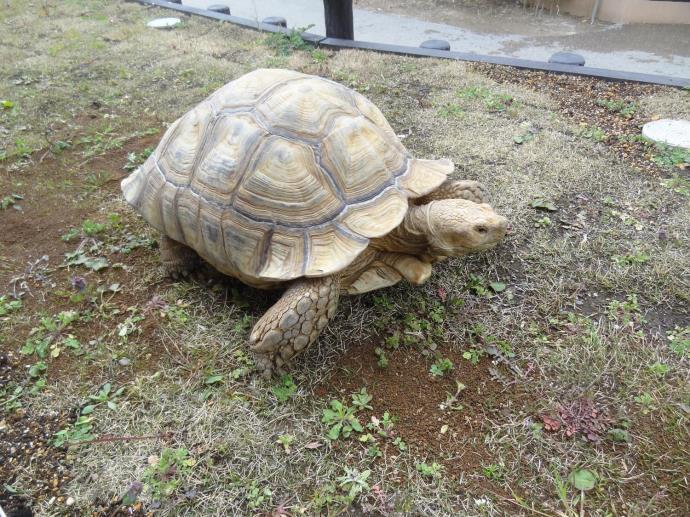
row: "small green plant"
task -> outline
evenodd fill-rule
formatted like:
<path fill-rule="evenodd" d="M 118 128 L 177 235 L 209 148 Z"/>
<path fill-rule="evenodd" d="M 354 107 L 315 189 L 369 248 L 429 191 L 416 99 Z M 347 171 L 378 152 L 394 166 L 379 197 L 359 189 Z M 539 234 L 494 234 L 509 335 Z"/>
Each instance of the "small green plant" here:
<path fill-rule="evenodd" d="M 102 223 L 95 222 L 88 219 L 82 223 L 82 231 L 85 236 L 91 237 L 102 233 L 106 230 L 107 226 L 106 224 Z"/>
<path fill-rule="evenodd" d="M 424 462 L 420 462 L 415 465 L 417 470 L 422 476 L 430 478 L 436 478 L 440 477 L 443 469 L 442 465 L 434 462 L 430 465 Z"/>
<path fill-rule="evenodd" d="M 173 449 L 169 448 L 165 448 L 162 452 L 160 458 L 146 469 L 143 476 L 143 481 L 145 485 L 151 493 L 154 500 L 161 501 L 172 495 L 181 484 L 183 476 L 187 474 L 195 462 L 189 455 L 188 450 L 184 448 Z"/>
<path fill-rule="evenodd" d="M 310 48 L 309 44 L 302 38 L 302 33 L 307 31 L 314 25 L 309 25 L 309 26 L 291 29 L 289 32 L 276 32 L 268 35 L 264 41 L 266 45 L 276 51 L 277 55 L 285 56 L 289 55 L 298 50 L 306 50 Z"/>
<path fill-rule="evenodd" d="M 18 194 L 11 194 L 0 199 L 0 210 L 4 210 L 12 206 L 16 208 L 20 208 L 19 205 L 16 205 L 17 201 L 25 199 L 24 197 Z"/>
<path fill-rule="evenodd" d="M 494 464 L 489 464 L 491 465 L 484 466 L 482 470 L 484 476 L 489 479 L 499 481 L 503 479 L 504 475 L 504 468 L 502 465 Z"/>
<path fill-rule="evenodd" d="M 649 366 L 649 371 L 658 377 L 664 377 L 670 370 L 669 365 L 659 362 L 657 362 Z"/>
<path fill-rule="evenodd" d="M 490 282 L 481 276 L 470 273 L 467 288 L 478 296 L 491 296 L 506 290 L 506 284 L 499 282 Z"/>
<path fill-rule="evenodd" d="M 619 321 L 624 325 L 628 325 L 637 322 L 643 323 L 646 320 L 641 316 L 637 296 L 636 294 L 630 294 L 626 296 L 626 301 L 612 300 L 607 307 L 609 319 L 613 321 Z"/>
<path fill-rule="evenodd" d="M 87 413 L 85 415 L 83 409 L 80 415 L 75 422 L 66 428 L 56 432 L 52 442 L 55 447 L 61 447 L 64 445 L 72 445 L 93 440 L 97 435 L 92 434 L 94 417 Z"/>
<path fill-rule="evenodd" d="M 2 295 L 4 296 L 0 296 L 0 317 L 5 316 L 12 312 L 18 311 L 22 306 L 22 301 L 18 299 L 14 300 L 9 299 L 6 295 Z"/>
<path fill-rule="evenodd" d="M 295 441 L 295 437 L 288 434 L 284 434 L 279 436 L 276 442 L 282 446 L 286 454 L 290 454 L 291 450 L 290 448 L 294 441 Z"/>
<path fill-rule="evenodd" d="M 661 181 L 661 185 L 671 190 L 676 193 L 685 197 L 690 197 L 690 181 L 676 174 L 672 178 L 663 180 Z"/>
<path fill-rule="evenodd" d="M 124 170 L 131 171 L 135 169 L 145 162 L 153 152 L 154 149 L 151 147 L 147 147 L 139 153 L 133 152 L 128 153 L 127 157 L 127 161 L 123 167 Z"/>
<path fill-rule="evenodd" d="M 347 492 L 347 498 L 349 502 L 353 502 L 357 495 L 368 492 L 370 487 L 367 481 L 371 474 L 371 470 L 365 470 L 361 472 L 354 468 L 344 467 L 345 474 L 337 478 L 340 487 Z"/>
<path fill-rule="evenodd" d="M 529 206 L 538 210 L 549 211 L 557 211 L 558 209 L 556 205 L 551 201 L 547 199 L 539 197 L 532 200 L 529 204 Z"/>
<path fill-rule="evenodd" d="M 277 400 L 282 403 L 286 402 L 291 399 L 296 392 L 297 391 L 297 387 L 290 375 L 283 375 L 280 380 L 278 384 L 274 385 L 271 389 Z"/>
<path fill-rule="evenodd" d="M 611 257 L 616 264 L 620 266 L 631 266 L 639 264 L 643 264 L 649 261 L 651 257 L 647 254 L 639 252 L 630 254 L 622 255 L 615 255 Z"/>
<path fill-rule="evenodd" d="M 598 480 L 598 475 L 594 472 L 587 469 L 576 469 L 569 474 L 568 481 L 575 489 L 582 491 L 588 491 L 594 488 Z"/>
<path fill-rule="evenodd" d="M 678 168 L 682 169 L 690 166 L 690 149 L 670 146 L 659 142 L 655 142 L 655 150 L 652 155 L 652 161 L 659 166 L 667 169 Z"/>
<path fill-rule="evenodd" d="M 647 392 L 644 392 L 634 398 L 634 401 L 641 406 L 642 414 L 648 414 L 652 411 L 656 409 L 654 405 L 654 399 L 651 394 Z"/>
<path fill-rule="evenodd" d="M 12 382 L 1 386 L 0 387 L 0 409 L 7 414 L 11 413 L 22 407 L 21 398 L 24 392 L 24 388 L 23 387 Z"/>
<path fill-rule="evenodd" d="M 690 325 L 683 328 L 677 326 L 671 331 L 667 331 L 667 338 L 669 341 L 669 346 L 673 353 L 677 354 L 681 357 L 690 358 Z"/>
<path fill-rule="evenodd" d="M 461 90 L 457 93 L 458 96 L 464 98 L 484 98 L 491 94 L 486 87 L 480 86 L 471 86 L 465 88 Z"/>
<path fill-rule="evenodd" d="M 253 510 L 255 510 L 265 505 L 269 504 L 273 494 L 269 487 L 260 487 L 257 481 L 253 480 L 247 489 L 245 495 L 248 507 Z"/>
<path fill-rule="evenodd" d="M 637 110 L 637 105 L 633 102 L 626 102 L 621 100 L 603 99 L 597 99 L 596 104 L 605 108 L 610 111 L 614 112 L 625 118 L 631 118 Z"/>
<path fill-rule="evenodd" d="M 375 433 L 379 436 L 386 438 L 390 437 L 396 420 L 387 410 L 380 419 L 378 417 L 374 416 L 371 417 L 371 421 L 367 425 L 367 429 Z"/>
<path fill-rule="evenodd" d="M 456 391 L 454 394 L 446 391 L 446 400 L 440 404 L 439 403 L 439 408 L 443 411 L 447 410 L 458 411 L 462 410 L 465 407 L 459 402 L 459 398 L 461 394 L 466 388 L 464 384 L 456 380 Z"/>
<path fill-rule="evenodd" d="M 535 227 L 540 228 L 546 228 L 552 226 L 552 222 L 548 215 L 537 220 L 534 224 Z"/>
<path fill-rule="evenodd" d="M 351 395 L 352 401 L 353 406 L 358 410 L 366 410 L 364 409 L 372 410 L 373 408 L 369 403 L 373 398 L 367 391 L 365 387 L 362 387 L 359 392 Z"/>
<path fill-rule="evenodd" d="M 380 347 L 376 347 L 374 351 L 378 358 L 377 363 L 378 366 L 383 369 L 387 368 L 389 364 L 389 362 L 384 350 Z"/>
<path fill-rule="evenodd" d="M 54 358 L 59 356 L 63 348 L 79 349 L 79 344 L 74 336 L 65 332 L 69 329 L 73 322 L 79 319 L 79 313 L 72 311 L 63 311 L 52 317 L 45 317 L 41 318 L 39 326 L 34 328 L 30 331 L 29 336 L 20 350 L 20 354 L 29 355 L 36 354 L 39 358 L 44 359 L 49 355 Z"/>
<path fill-rule="evenodd" d="M 491 112 L 503 112 L 507 110 L 514 102 L 514 98 L 510 95 L 506 94 L 492 94 L 485 99 L 485 107 Z"/>
<path fill-rule="evenodd" d="M 470 362 L 475 367 L 486 353 L 482 350 L 474 347 L 470 349 L 463 352 L 462 357 Z"/>
<path fill-rule="evenodd" d="M 597 126 L 590 126 L 586 124 L 581 124 L 580 128 L 576 134 L 584 138 L 590 139 L 596 142 L 601 142 L 605 141 L 608 137 L 604 130 Z"/>
<path fill-rule="evenodd" d="M 453 103 L 445 103 L 437 109 L 437 113 L 440 117 L 448 119 L 449 118 L 460 117 L 463 113 L 461 106 Z"/>
<path fill-rule="evenodd" d="M 311 56 L 314 62 L 318 63 L 322 63 L 326 61 L 329 57 L 327 53 L 324 51 L 320 49 L 315 49 L 311 51 Z"/>
<path fill-rule="evenodd" d="M 125 388 L 121 387 L 113 392 L 111 383 L 105 383 L 99 390 L 98 394 L 89 396 L 89 398 L 93 403 L 88 405 L 83 408 L 81 414 L 86 415 L 92 413 L 97 405 L 105 403 L 109 410 L 117 410 L 118 407 L 115 400 L 123 394 Z"/>
<path fill-rule="evenodd" d="M 532 131 L 527 131 L 527 132 L 514 136 L 513 139 L 514 143 L 518 145 L 521 145 L 525 143 L 529 142 L 533 140 L 535 135 Z"/>
<path fill-rule="evenodd" d="M 363 428 L 355 414 L 357 410 L 353 407 L 349 407 L 337 400 L 330 401 L 330 408 L 324 409 L 322 415 L 322 423 L 326 424 L 329 428 L 326 436 L 331 440 L 336 440 L 341 436 L 348 438 L 354 432 L 362 432 Z"/>
<path fill-rule="evenodd" d="M 438 358 L 435 362 L 430 368 L 430 374 L 435 377 L 440 377 L 453 369 L 453 364 L 451 360 L 447 358 Z"/>

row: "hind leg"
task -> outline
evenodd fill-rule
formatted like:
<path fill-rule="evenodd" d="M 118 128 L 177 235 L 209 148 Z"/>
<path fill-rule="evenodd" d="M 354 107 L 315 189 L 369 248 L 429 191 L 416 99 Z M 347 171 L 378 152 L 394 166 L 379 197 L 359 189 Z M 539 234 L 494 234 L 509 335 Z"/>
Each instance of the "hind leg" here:
<path fill-rule="evenodd" d="M 160 244 L 160 255 L 162 264 L 166 274 L 174 279 L 178 279 L 181 277 L 186 277 L 199 266 L 199 258 L 196 252 L 187 246 L 176 241 L 164 235 L 161 235 Z"/>

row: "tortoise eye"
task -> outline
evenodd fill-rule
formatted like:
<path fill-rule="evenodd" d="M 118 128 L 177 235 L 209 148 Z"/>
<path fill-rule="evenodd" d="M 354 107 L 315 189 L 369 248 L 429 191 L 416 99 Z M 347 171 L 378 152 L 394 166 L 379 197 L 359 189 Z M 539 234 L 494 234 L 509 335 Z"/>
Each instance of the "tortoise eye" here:
<path fill-rule="evenodd" d="M 478 233 L 482 234 L 486 234 L 488 230 L 487 229 L 485 226 L 478 226 L 474 228 Z"/>

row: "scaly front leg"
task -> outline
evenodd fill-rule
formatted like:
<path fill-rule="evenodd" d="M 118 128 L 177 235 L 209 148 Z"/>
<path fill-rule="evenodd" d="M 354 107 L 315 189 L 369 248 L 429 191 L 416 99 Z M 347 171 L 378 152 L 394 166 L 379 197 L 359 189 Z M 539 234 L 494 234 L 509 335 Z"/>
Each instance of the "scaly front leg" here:
<path fill-rule="evenodd" d="M 306 278 L 295 281 L 282 296 L 263 316 L 256 324 L 251 333 L 249 341 L 258 368 L 268 377 L 277 371 L 282 373 L 287 363 L 314 342 L 335 313 L 339 296 L 340 282 L 338 277 L 329 276 L 321 278 Z"/>

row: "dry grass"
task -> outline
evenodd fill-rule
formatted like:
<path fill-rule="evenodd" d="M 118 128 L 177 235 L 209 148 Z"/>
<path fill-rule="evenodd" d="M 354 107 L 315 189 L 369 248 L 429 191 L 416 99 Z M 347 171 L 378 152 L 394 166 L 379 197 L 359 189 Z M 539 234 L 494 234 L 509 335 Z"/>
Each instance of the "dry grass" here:
<path fill-rule="evenodd" d="M 682 515 L 688 508 L 688 355 L 671 352 L 666 332 L 687 326 L 690 265 L 688 198 L 662 185 L 660 178 L 639 175 L 602 145 L 584 137 L 577 123 L 561 116 L 547 94 L 516 86 L 499 85 L 459 63 L 406 58 L 351 51 L 277 55 L 263 43 L 262 35 L 192 17 L 174 31 L 146 30 L 145 20 L 164 13 L 125 3 L 85 1 L 55 3 L 26 15 L 18 1 L 0 13 L 2 32 L 0 50 L 0 99 L 12 99 L 16 108 L 0 112 L 1 146 L 8 157 L 0 185 L 7 192 L 27 187 L 74 197 L 95 220 L 116 211 L 125 226 L 111 234 L 149 235 L 149 231 L 107 188 L 85 191 L 86 153 L 109 153 L 138 131 L 171 122 L 220 85 L 258 66 L 282 66 L 330 77 L 364 93 L 380 107 L 413 155 L 451 158 L 457 163 L 456 177 L 483 180 L 493 194 L 495 207 L 512 220 L 516 232 L 495 251 L 439 265 L 429 283 L 420 289 L 402 285 L 373 295 L 343 300 L 338 316 L 316 345 L 294 368 L 295 394 L 286 402 L 277 401 L 270 384 L 252 375 L 245 342 L 250 326 L 275 299 L 226 281 L 214 288 L 194 283 L 166 284 L 155 266 L 155 250 L 145 249 L 129 262 L 130 272 L 116 277 L 123 286 L 123 303 L 146 317 L 125 340 L 116 331 L 126 312 L 102 321 L 102 348 L 87 357 L 63 363 L 57 376 L 49 365 L 46 389 L 21 399 L 29 415 L 71 412 L 71 420 L 105 381 L 126 388 L 116 410 L 96 408 L 93 429 L 97 435 L 140 436 L 172 434 L 145 440 L 126 439 L 72 446 L 62 466 L 75 477 L 61 489 L 62 500 L 52 500 L 36 486 L 36 464 L 23 468 L 12 481 L 13 488 L 26 493 L 40 515 L 100 511 L 150 470 L 148 458 L 162 456 L 164 449 L 186 450 L 191 463 L 175 473 L 180 488 L 167 497 L 141 496 L 146 505 L 159 498 L 163 515 L 236 515 L 287 508 L 293 515 L 348 511 L 433 515 L 578 514 L 581 505 L 591 515 Z M 490 479 L 478 471 L 432 479 L 420 475 L 414 464 L 438 460 L 421 450 L 397 451 L 372 460 L 355 438 L 328 443 L 320 416 L 330 399 L 318 395 L 351 345 L 383 338 L 377 324 L 384 318 L 396 325 L 422 301 L 436 300 L 439 287 L 463 303 L 462 310 L 448 315 L 441 326 L 444 347 L 462 354 L 476 324 L 484 325 L 486 335 L 505 343 L 515 356 L 499 418 L 482 422 L 474 439 L 484 443 L 501 474 Z M 609 415 L 611 428 L 629 424 L 629 442 L 613 443 L 605 432 L 599 444 L 544 431 L 540 417 L 584 398 Z M 59 141 L 69 142 L 70 181 L 31 176 L 41 156 Z M 17 352 L 44 307 L 4 318 L 0 348 Z M 669 90 L 641 101 L 641 116 L 687 114 L 687 93 Z M 596 471 L 600 481 L 585 499 L 564 480 L 577 467 Z M 364 491 L 350 502 L 342 479 L 346 467 L 371 472 Z M 469 288 L 471 274 L 508 285 L 499 295 L 479 296 Z M 67 310 L 70 303 L 44 286 L 51 311 Z M 557 212 L 540 212 L 529 206 L 536 197 L 554 202 Z M 154 293 L 168 304 L 168 309 L 143 312 Z M 41 151 L 26 159 L 15 155 L 17 141 Z M 276 440 L 285 434 L 293 437 L 289 455 Z M 642 254 L 648 258 L 627 264 L 622 257 Z M 17 262 L 8 258 L 7 273 L 16 274 Z M 513 137 L 529 134 L 534 138 L 519 145 Z M 617 306 L 634 294 L 638 305 Z M 132 367 L 117 366 L 122 357 L 131 359 Z M 74 508 L 64 507 L 67 495 L 75 499 Z M 15 382 L 31 385 L 21 374 Z"/>

